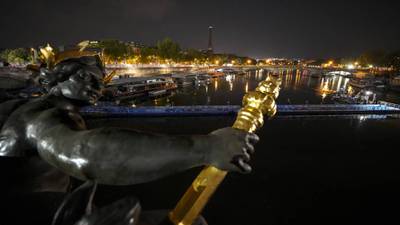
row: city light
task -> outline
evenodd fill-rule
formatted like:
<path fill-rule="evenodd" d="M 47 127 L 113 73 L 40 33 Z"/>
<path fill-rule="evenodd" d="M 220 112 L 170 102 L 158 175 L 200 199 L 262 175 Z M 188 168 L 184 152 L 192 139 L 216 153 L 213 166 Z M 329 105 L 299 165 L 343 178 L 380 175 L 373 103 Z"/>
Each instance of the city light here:
<path fill-rule="evenodd" d="M 233 76 L 232 75 L 228 75 L 225 77 L 226 81 L 231 82 L 233 80 Z"/>
<path fill-rule="evenodd" d="M 46 51 L 51 52 L 53 51 L 53 48 L 50 46 L 49 42 L 45 48 Z"/>
<path fill-rule="evenodd" d="M 347 93 L 351 95 L 353 94 L 353 88 L 350 86 L 348 86 Z"/>
<path fill-rule="evenodd" d="M 67 219 L 83 220 L 69 213 L 83 210 L 75 202 L 80 196 L 45 194 L 50 188 L 75 193 L 84 189 L 91 192 L 85 208 L 85 215 L 107 208 L 106 213 L 93 216 L 100 218 L 119 210 L 124 214 L 121 219 L 137 224 L 158 223 L 181 225 L 223 223 L 252 225 L 294 221 L 349 221 L 361 223 L 380 221 L 386 224 L 396 224 L 399 219 L 396 213 L 400 207 L 395 203 L 399 194 L 399 155 L 395 148 L 399 145 L 400 107 L 400 53 L 399 22 L 400 1 L 354 1 L 321 3 L 316 1 L 231 1 L 190 1 L 164 0 L 106 1 L 84 7 L 75 3 L 72 7 L 59 1 L 3 1 L 2 20 L 3 33 L 0 44 L 0 158 L 4 178 L 1 203 L 6 209 L 0 219 L 0 224 L 28 224 L 35 220 L 56 222 Z M 163 208 L 163 217 L 142 211 L 138 202 L 143 202 L 145 209 Z M 21 197 L 31 197 L 24 204 L 24 216 L 19 216 Z M 95 193 L 100 208 L 92 210 L 92 198 Z M 65 180 L 72 176 L 89 181 L 79 187 L 84 181 Z M 241 198 L 243 192 L 251 194 L 248 198 Z M 237 173 L 253 173 L 245 177 Z M 162 186 L 165 190 L 152 194 Z"/>

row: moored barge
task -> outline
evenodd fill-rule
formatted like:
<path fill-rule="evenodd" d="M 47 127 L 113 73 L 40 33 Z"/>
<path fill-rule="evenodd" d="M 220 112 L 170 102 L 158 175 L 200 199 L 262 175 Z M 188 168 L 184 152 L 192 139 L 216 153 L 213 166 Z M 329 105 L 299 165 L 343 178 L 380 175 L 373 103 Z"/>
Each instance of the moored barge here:
<path fill-rule="evenodd" d="M 171 76 L 163 75 L 164 76 L 152 77 L 129 77 L 117 79 L 112 80 L 106 88 L 105 94 L 107 99 L 115 99 L 119 100 L 135 98 L 140 97 L 155 97 L 167 94 L 176 89 L 177 89 L 177 85 L 174 82 Z"/>

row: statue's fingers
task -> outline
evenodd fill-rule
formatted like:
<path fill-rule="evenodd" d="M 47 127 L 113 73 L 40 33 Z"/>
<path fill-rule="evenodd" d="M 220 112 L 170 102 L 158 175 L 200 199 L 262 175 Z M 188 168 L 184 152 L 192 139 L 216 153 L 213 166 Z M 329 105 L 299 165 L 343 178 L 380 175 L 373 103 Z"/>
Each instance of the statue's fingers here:
<path fill-rule="evenodd" d="M 240 168 L 242 173 L 249 173 L 253 170 L 252 169 L 245 161 L 244 163 L 244 159 L 242 157 L 238 159 L 238 163 L 239 167 Z"/>
<path fill-rule="evenodd" d="M 253 145 L 248 142 L 246 142 L 246 147 L 245 148 L 247 153 L 250 154 L 254 154 L 255 150 Z"/>
<path fill-rule="evenodd" d="M 251 168 L 245 161 L 243 157 L 243 155 L 237 155 L 237 157 L 236 155 L 232 161 L 232 165 L 233 163 L 238 169 L 239 167 L 239 172 L 244 173 L 250 173 L 252 169 Z"/>
<path fill-rule="evenodd" d="M 244 161 L 245 162 L 249 162 L 251 158 L 249 153 L 248 153 L 246 148 L 243 148 L 243 155 L 241 157 Z"/>
<path fill-rule="evenodd" d="M 249 133 L 246 137 L 246 141 L 250 143 L 255 144 L 259 141 L 259 137 L 255 134 L 253 133 Z"/>

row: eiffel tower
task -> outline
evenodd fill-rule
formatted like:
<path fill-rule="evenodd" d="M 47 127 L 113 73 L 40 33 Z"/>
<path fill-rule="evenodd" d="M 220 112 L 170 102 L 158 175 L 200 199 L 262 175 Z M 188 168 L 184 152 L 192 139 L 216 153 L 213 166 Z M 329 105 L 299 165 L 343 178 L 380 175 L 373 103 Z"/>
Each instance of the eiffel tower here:
<path fill-rule="evenodd" d="M 209 30 L 208 45 L 207 53 L 212 54 L 213 52 L 212 36 L 212 32 L 213 28 L 212 26 L 209 26 L 208 30 Z"/>

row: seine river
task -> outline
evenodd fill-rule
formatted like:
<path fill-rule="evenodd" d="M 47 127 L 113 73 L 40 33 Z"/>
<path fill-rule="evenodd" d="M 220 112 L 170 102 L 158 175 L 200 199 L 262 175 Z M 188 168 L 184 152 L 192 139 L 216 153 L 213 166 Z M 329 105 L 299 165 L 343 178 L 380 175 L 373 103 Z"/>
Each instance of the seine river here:
<path fill-rule="evenodd" d="M 398 150 L 399 140 L 400 120 L 394 119 L 376 120 L 361 118 L 312 118 L 292 119 L 276 118 L 268 121 L 258 133 L 260 141 L 256 146 L 256 152 L 252 160 L 253 171 L 250 175 L 229 174 L 207 206 L 203 214 L 210 224 L 254 225 L 279 224 L 400 224 L 398 213 L 400 209 L 400 154 Z M 166 98 L 144 102 L 143 105 L 163 105 L 240 104 L 244 93 L 255 88 L 258 82 L 264 79 L 268 71 L 259 71 L 240 76 L 212 80 L 209 85 L 185 88 Z M 194 169 L 159 181 L 132 187 L 100 187 L 97 201 L 101 204 L 113 200 L 117 197 L 132 194 L 140 198 L 144 209 L 159 209 L 172 208 L 199 170 Z M 89 123 L 91 127 L 108 126 L 115 126 L 160 133 L 185 135 L 190 134 L 206 134 L 216 129 L 232 125 L 234 117 L 175 117 L 173 118 L 140 118 L 96 120 Z M 348 80 L 340 77 L 330 78 L 314 78 L 301 71 L 278 70 L 274 72 L 283 75 L 282 90 L 278 102 L 282 104 L 311 104 L 330 103 L 329 96 L 325 96 L 321 91 L 324 86 L 336 91 L 347 86 Z M 399 102 L 399 98 L 393 93 L 378 93 L 378 99 Z"/>
<path fill-rule="evenodd" d="M 266 76 L 272 74 L 282 76 L 282 88 L 279 99 L 276 101 L 280 104 L 317 104 L 332 103 L 327 92 L 333 92 L 348 88 L 349 79 L 339 76 L 317 78 L 310 76 L 309 71 L 303 70 L 269 69 L 271 70 L 260 70 L 248 72 L 244 75 L 236 75 L 213 79 L 208 85 L 191 86 L 180 88 L 169 96 L 140 103 L 140 105 L 157 105 L 155 106 L 170 105 L 240 105 L 244 94 L 248 91 L 254 90 L 258 83 L 266 78 Z M 400 94 L 391 92 L 376 92 L 378 100 L 383 100 L 396 103 L 400 103 Z"/>
<path fill-rule="evenodd" d="M 398 213 L 400 209 L 400 162 L 399 141 L 400 119 L 367 119 L 363 117 L 350 118 L 336 117 L 312 117 L 292 119 L 277 117 L 266 122 L 263 128 L 258 131 L 260 141 L 256 146 L 256 152 L 252 158 L 253 173 L 247 175 L 229 174 L 202 213 L 210 225 L 242 225 L 341 224 L 400 224 Z M 149 105 L 213 105 L 240 104 L 245 92 L 253 89 L 270 71 L 259 71 L 240 76 L 233 76 L 213 80 L 206 86 L 193 86 L 178 90 L 170 96 L 136 104 Z M 140 199 L 143 210 L 172 209 L 178 200 L 201 169 L 196 168 L 157 181 L 139 185 L 122 187 L 100 186 L 93 201 L 99 206 L 105 205 L 125 196 L 135 196 Z M 103 119 L 86 121 L 89 128 L 109 126 L 174 135 L 206 134 L 214 130 L 232 125 L 234 117 L 183 117 Z M 340 77 L 328 78 L 312 78 L 306 71 L 286 70 L 272 71 L 283 78 L 281 94 L 278 100 L 279 104 L 313 104 L 330 103 L 329 97 L 320 90 L 339 90 L 348 86 L 348 80 Z M 51 193 L 42 193 L 28 198 L 22 197 L 9 204 L 14 205 L 25 218 L 37 217 L 36 211 L 54 211 L 57 202 Z M 15 182 L 24 184 L 25 180 L 20 174 L 19 169 L 11 159 L 1 159 L 0 164 L 2 183 L 0 190 L 6 190 L 0 200 L 7 196 L 9 186 Z M 379 99 L 395 102 L 400 102 L 395 93 L 377 93 Z M 26 160 L 22 158 L 16 165 L 24 165 Z"/>

